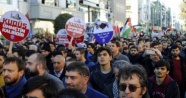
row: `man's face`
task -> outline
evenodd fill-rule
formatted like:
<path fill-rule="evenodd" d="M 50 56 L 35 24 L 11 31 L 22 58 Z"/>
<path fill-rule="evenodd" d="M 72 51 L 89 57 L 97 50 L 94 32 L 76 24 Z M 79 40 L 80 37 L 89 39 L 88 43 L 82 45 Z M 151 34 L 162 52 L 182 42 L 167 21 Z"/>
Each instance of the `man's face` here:
<path fill-rule="evenodd" d="M 156 67 L 154 70 L 154 72 L 157 78 L 165 78 L 166 76 L 169 72 L 166 67 L 167 66 L 162 66 L 164 67 Z"/>
<path fill-rule="evenodd" d="M 132 74 L 132 78 L 127 78 L 129 79 L 125 80 L 122 78 L 120 79 L 119 84 L 119 85 L 123 84 L 128 86 L 127 87 L 124 91 L 119 90 L 120 98 L 142 98 L 142 95 L 144 95 L 146 91 L 146 87 L 144 88 L 142 88 L 140 82 L 139 83 L 139 78 L 136 74 Z M 137 87 L 137 89 L 133 92 L 132 93 L 129 89 L 129 85 L 132 85 Z"/>
<path fill-rule="evenodd" d="M 77 60 L 80 61 L 83 57 L 83 55 L 79 52 L 81 51 L 75 51 L 75 55 Z"/>
<path fill-rule="evenodd" d="M 100 65 L 105 65 L 109 63 L 110 63 L 110 61 L 112 58 L 108 53 L 106 50 L 101 51 L 97 56 L 97 59 Z"/>
<path fill-rule="evenodd" d="M 138 50 L 139 52 L 143 52 L 144 50 L 144 49 L 143 45 L 138 45 Z"/>
<path fill-rule="evenodd" d="M 175 48 L 177 49 L 172 49 L 171 51 L 172 55 L 174 58 L 179 56 L 180 55 L 180 51 L 179 48 Z"/>
<path fill-rule="evenodd" d="M 55 50 L 55 46 L 53 44 L 49 44 L 52 52 Z"/>
<path fill-rule="evenodd" d="M 0 56 L 0 68 L 4 67 L 3 66 L 4 59 L 3 56 Z"/>
<path fill-rule="evenodd" d="M 112 52 L 119 51 L 119 47 L 117 47 L 115 43 L 111 43 L 111 47 L 110 47 Z"/>
<path fill-rule="evenodd" d="M 29 92 L 25 95 L 26 97 L 27 98 L 45 98 L 42 91 L 40 89 L 36 89 L 34 90 L 33 90 Z"/>
<path fill-rule="evenodd" d="M 152 48 L 157 49 L 159 48 L 159 45 L 156 45 Z"/>
<path fill-rule="evenodd" d="M 28 69 L 28 74 L 32 76 L 40 75 L 39 74 L 37 67 L 38 65 L 36 62 L 36 55 L 34 54 L 35 55 L 31 55 L 28 59 L 26 66 L 27 71 Z"/>
<path fill-rule="evenodd" d="M 162 43 L 162 48 L 165 49 L 168 47 L 168 43 Z"/>
<path fill-rule="evenodd" d="M 90 46 L 92 45 L 88 45 L 87 47 L 87 51 L 90 52 L 94 51 L 94 49 Z"/>
<path fill-rule="evenodd" d="M 76 89 L 82 92 L 85 92 L 82 90 L 85 90 L 87 86 L 87 84 L 89 77 L 87 76 L 82 76 L 76 71 L 66 71 L 65 76 L 65 83 L 68 85 L 65 87 L 69 88 Z"/>
<path fill-rule="evenodd" d="M 15 62 L 11 62 L 8 64 L 3 65 L 3 70 L 4 80 L 6 85 L 13 85 L 17 83 L 20 79 L 21 77 L 24 73 L 23 69 L 22 71 L 18 71 L 18 67 L 16 63 Z"/>
<path fill-rule="evenodd" d="M 144 49 L 147 50 L 145 49 L 150 49 L 150 44 L 151 43 L 147 42 L 144 44 Z"/>
<path fill-rule="evenodd" d="M 160 59 L 159 55 L 156 53 L 154 54 L 150 54 L 150 59 L 154 62 L 158 62 Z"/>
<path fill-rule="evenodd" d="M 130 50 L 130 54 L 133 56 L 137 55 L 138 52 L 137 49 L 133 48 L 131 49 Z"/>
<path fill-rule="evenodd" d="M 56 56 L 55 58 L 54 56 L 53 65 L 55 72 L 59 72 L 64 68 L 65 64 L 65 62 L 63 58 L 61 57 Z"/>
<path fill-rule="evenodd" d="M 42 55 L 45 57 L 47 57 L 50 53 L 50 52 L 45 50 L 41 50 Z"/>
<path fill-rule="evenodd" d="M 176 43 L 180 49 L 182 46 L 182 44 L 180 42 L 176 42 Z"/>

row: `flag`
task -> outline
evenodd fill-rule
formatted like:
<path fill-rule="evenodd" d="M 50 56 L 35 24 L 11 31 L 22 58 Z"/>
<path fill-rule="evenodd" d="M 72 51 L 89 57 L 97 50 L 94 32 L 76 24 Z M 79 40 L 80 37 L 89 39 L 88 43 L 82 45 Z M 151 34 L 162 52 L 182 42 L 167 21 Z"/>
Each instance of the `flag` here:
<path fill-rule="evenodd" d="M 124 25 L 120 33 L 120 36 L 124 38 L 127 38 L 132 29 L 131 18 L 127 18 L 127 20 Z"/>
<path fill-rule="evenodd" d="M 173 31 L 172 24 L 165 30 L 165 34 L 168 34 L 168 31 L 172 31 L 172 29 Z"/>
<path fill-rule="evenodd" d="M 114 33 L 116 37 L 119 37 L 120 29 L 118 26 L 119 25 L 115 26 L 114 27 Z"/>
<path fill-rule="evenodd" d="M 136 32 L 140 32 L 145 29 L 141 26 L 134 26 L 132 27 L 136 29 Z"/>
<path fill-rule="evenodd" d="M 151 31 L 154 32 L 154 27 L 152 25 Z"/>

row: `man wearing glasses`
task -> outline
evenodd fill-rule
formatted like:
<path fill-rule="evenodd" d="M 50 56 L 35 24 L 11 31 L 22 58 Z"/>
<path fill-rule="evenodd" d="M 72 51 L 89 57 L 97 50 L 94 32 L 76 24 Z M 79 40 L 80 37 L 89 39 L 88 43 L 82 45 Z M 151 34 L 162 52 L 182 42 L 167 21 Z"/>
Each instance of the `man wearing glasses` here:
<path fill-rule="evenodd" d="M 125 66 L 121 68 L 118 75 L 119 89 L 119 94 L 120 98 L 150 98 L 147 91 L 147 75 L 145 70 L 142 66 L 138 65 L 139 66 L 135 65 L 131 65 L 129 66 Z"/>

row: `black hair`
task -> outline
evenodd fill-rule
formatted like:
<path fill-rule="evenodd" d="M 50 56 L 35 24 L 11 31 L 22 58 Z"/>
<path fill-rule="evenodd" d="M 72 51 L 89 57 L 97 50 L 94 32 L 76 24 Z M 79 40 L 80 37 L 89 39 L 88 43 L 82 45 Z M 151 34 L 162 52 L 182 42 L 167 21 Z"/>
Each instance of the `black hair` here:
<path fill-rule="evenodd" d="M 82 54 L 85 54 L 85 49 L 81 47 L 79 47 L 75 49 L 77 50 L 75 51 L 79 51 L 81 55 Z"/>
<path fill-rule="evenodd" d="M 117 47 L 120 47 L 120 45 L 119 41 L 114 41 L 114 40 L 110 42 L 116 44 Z"/>
<path fill-rule="evenodd" d="M 105 51 L 103 50 L 107 51 L 107 53 L 111 56 L 112 56 L 112 52 L 111 52 L 110 48 L 106 47 L 101 47 L 97 49 L 96 53 L 96 57 L 98 57 L 98 54 L 103 51 Z"/>
<path fill-rule="evenodd" d="M 66 67 L 66 71 L 74 71 L 78 72 L 81 76 L 89 76 L 90 73 L 88 68 L 85 63 L 78 61 L 76 61 L 71 63 Z"/>
<path fill-rule="evenodd" d="M 172 51 L 173 49 L 177 49 L 177 47 L 180 51 L 180 47 L 176 44 L 172 45 L 170 50 Z"/>
<path fill-rule="evenodd" d="M 6 65 L 14 62 L 14 64 L 15 62 L 18 68 L 18 71 L 21 71 L 25 69 L 25 62 L 19 58 L 17 57 L 8 57 L 10 58 L 6 58 L 3 64 L 4 65 Z"/>
<path fill-rule="evenodd" d="M 170 63 L 164 59 L 160 59 L 155 65 L 155 68 L 160 67 L 166 66 L 166 67 L 169 72 L 170 68 Z"/>
<path fill-rule="evenodd" d="M 54 81 L 54 80 L 48 78 L 44 76 L 35 76 L 31 78 L 30 78 L 23 87 L 22 90 L 22 94 L 25 95 L 30 92 L 36 89 L 40 89 L 41 90 L 44 97 L 47 98 L 56 98 L 57 94 L 58 94 L 57 87 Z"/>
<path fill-rule="evenodd" d="M 119 71 L 118 77 L 118 81 L 119 83 L 121 79 L 126 80 L 130 78 L 131 79 L 134 74 L 138 76 L 139 78 L 139 80 L 141 87 L 147 87 L 148 83 L 147 84 L 148 79 L 147 81 L 147 75 L 145 69 L 144 70 L 143 66 L 139 65 L 131 65 L 129 66 L 123 66 Z"/>

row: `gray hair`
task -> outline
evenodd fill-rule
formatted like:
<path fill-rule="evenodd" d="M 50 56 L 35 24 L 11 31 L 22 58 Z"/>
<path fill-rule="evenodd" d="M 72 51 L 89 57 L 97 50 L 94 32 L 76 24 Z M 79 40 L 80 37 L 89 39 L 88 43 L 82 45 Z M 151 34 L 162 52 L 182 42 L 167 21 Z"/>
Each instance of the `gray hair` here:
<path fill-rule="evenodd" d="M 124 60 L 118 60 L 113 63 L 113 68 L 117 68 L 120 69 L 125 66 L 130 66 L 130 63 Z"/>

